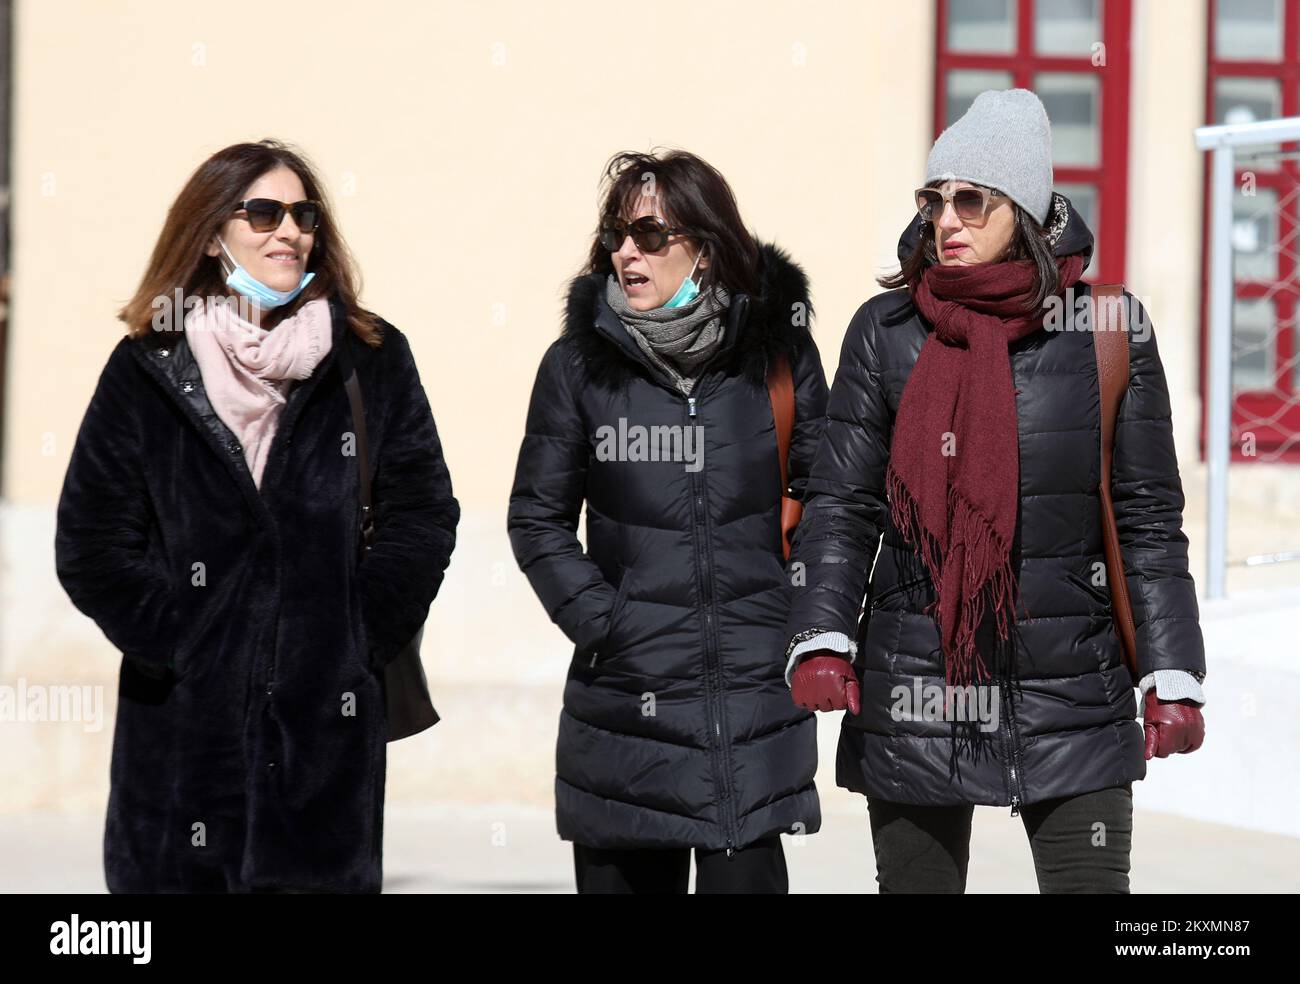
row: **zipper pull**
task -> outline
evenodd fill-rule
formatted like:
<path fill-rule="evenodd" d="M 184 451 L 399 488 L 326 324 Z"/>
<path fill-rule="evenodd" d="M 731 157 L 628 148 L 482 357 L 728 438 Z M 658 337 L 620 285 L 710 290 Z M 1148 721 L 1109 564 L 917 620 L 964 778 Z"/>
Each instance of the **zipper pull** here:
<path fill-rule="evenodd" d="M 1013 796 L 1011 802 L 1011 812 L 1010 814 L 1013 818 L 1019 814 L 1019 807 L 1020 801 L 1018 796 Z"/>
<path fill-rule="evenodd" d="M 688 416 L 692 418 L 696 416 L 696 398 L 693 396 L 688 397 Z"/>

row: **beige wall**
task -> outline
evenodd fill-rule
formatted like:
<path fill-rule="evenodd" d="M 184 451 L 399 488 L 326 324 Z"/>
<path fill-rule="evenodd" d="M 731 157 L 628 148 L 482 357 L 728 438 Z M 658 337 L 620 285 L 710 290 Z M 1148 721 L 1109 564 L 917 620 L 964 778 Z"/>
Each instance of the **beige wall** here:
<path fill-rule="evenodd" d="M 611 28 L 607 3 L 383 3 L 361 8 L 234 1 L 216 18 L 162 0 L 128 6 L 79 0 L 27 1 L 17 6 L 13 221 L 14 275 L 4 497 L 15 503 L 52 503 L 93 381 L 122 328 L 113 313 L 134 288 L 168 205 L 191 170 L 209 153 L 231 142 L 274 134 L 300 146 L 318 163 L 366 277 L 364 301 L 411 335 L 461 498 L 467 506 L 503 513 L 528 392 L 540 353 L 557 332 L 562 283 L 580 264 L 594 217 L 599 168 L 615 149 L 676 145 L 700 152 L 729 175 L 751 227 L 788 248 L 810 273 L 819 314 L 815 331 L 830 373 L 848 317 L 888 266 L 929 146 L 933 80 L 933 4 L 870 2 L 700 4 L 670 0 L 636 11 L 635 29 Z M 1195 457 L 1202 162 L 1189 136 L 1203 111 L 1205 0 L 1139 0 L 1135 3 L 1127 281 L 1149 304 L 1167 361 L 1183 459 Z M 305 38 L 268 58 L 256 58 L 242 37 L 247 23 L 269 36 Z M 651 68 L 640 52 L 674 52 Z"/>
<path fill-rule="evenodd" d="M 1206 0 L 1140 0 L 1135 4 L 1129 135 L 1130 143 L 1126 281 L 1150 312 L 1169 383 L 1180 460 L 1189 465 L 1198 458 L 1200 274 L 1203 212 L 1203 156 L 1194 146 L 1192 131 L 1204 123 L 1206 55 Z"/>
<path fill-rule="evenodd" d="M 529 389 L 542 350 L 557 333 L 561 285 L 578 267 L 595 220 L 598 171 L 612 151 L 674 144 L 701 153 L 729 176 L 750 226 L 788 248 L 810 273 L 820 316 L 816 335 L 832 367 L 848 316 L 873 289 L 869 278 L 888 261 L 926 151 L 930 112 L 929 4 L 661 2 L 613 18 L 609 3 L 269 4 L 235 0 L 198 17 L 187 4 L 28 1 L 17 9 L 13 236 L 15 268 L 5 496 L 14 503 L 50 503 L 56 498 L 75 432 L 98 373 L 122 329 L 113 312 L 133 291 L 170 201 L 206 155 L 232 142 L 273 135 L 295 142 L 318 163 L 365 275 L 364 301 L 410 335 L 445 443 L 458 495 L 467 506 L 490 509 L 502 522 Z M 249 25 L 286 43 L 260 58 L 245 39 Z"/>

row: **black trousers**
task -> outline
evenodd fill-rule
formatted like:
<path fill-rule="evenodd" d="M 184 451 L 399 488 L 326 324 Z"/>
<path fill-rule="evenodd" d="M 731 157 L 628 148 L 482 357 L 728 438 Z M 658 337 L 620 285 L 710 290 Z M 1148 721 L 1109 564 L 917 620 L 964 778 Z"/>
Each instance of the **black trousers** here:
<path fill-rule="evenodd" d="M 1040 893 L 1128 893 L 1132 828 L 1132 783 L 1119 786 L 1023 806 L 1019 812 L 1029 837 Z M 934 807 L 908 805 L 867 798 L 877 866 L 877 879 L 880 893 L 965 893 L 973 805 Z"/>
<path fill-rule="evenodd" d="M 598 849 L 573 843 L 577 890 L 579 894 L 686 894 L 689 884 L 691 848 L 663 849 Z M 729 858 L 725 850 L 695 850 L 697 894 L 788 894 L 788 875 L 780 835 L 774 835 L 737 850 Z"/>

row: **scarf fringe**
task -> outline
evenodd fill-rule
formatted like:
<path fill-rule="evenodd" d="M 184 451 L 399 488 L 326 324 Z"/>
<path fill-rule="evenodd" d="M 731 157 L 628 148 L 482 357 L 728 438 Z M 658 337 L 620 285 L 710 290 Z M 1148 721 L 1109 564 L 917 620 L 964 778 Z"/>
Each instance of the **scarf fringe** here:
<path fill-rule="evenodd" d="M 935 600 L 926 610 L 938 624 L 947 682 L 958 687 L 994 679 L 976 644 L 976 633 L 989 612 L 993 613 L 998 648 L 1011 637 L 1018 600 L 1018 582 L 1010 559 L 1010 550 L 993 529 L 989 520 L 951 487 L 947 494 L 950 540 L 965 545 L 965 565 L 961 575 L 961 596 L 951 649 L 942 645 L 949 631 L 941 616 L 944 587 L 944 556 L 939 542 L 920 522 L 919 504 L 892 465 L 887 472 L 886 484 L 894 522 L 905 541 L 917 548 L 934 588 Z M 1009 673 L 1010 656 L 1004 652 L 997 661 L 1004 677 Z"/>

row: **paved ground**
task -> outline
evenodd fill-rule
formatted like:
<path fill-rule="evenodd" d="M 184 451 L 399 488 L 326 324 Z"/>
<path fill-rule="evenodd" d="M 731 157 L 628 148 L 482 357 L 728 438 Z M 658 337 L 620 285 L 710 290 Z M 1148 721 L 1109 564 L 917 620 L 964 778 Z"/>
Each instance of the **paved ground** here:
<path fill-rule="evenodd" d="M 538 810 L 445 807 L 433 810 L 395 809 L 387 814 L 385 849 L 386 891 L 397 893 L 566 893 L 574 890 L 570 846 L 558 840 L 550 811 Z M 1300 891 L 1300 839 L 1254 832 L 1138 810 L 1136 816 L 1132 888 L 1139 893 L 1271 893 Z M 101 814 L 32 814 L 0 815 L 0 892 L 104 892 L 100 848 Z M 822 832 L 798 842 L 786 837 L 792 891 L 806 893 L 876 891 L 865 804 L 858 811 L 826 811 Z M 981 808 L 976 811 L 968 889 L 972 893 L 1028 893 L 1036 891 L 1031 857 L 1021 821 L 1004 809 Z"/>

